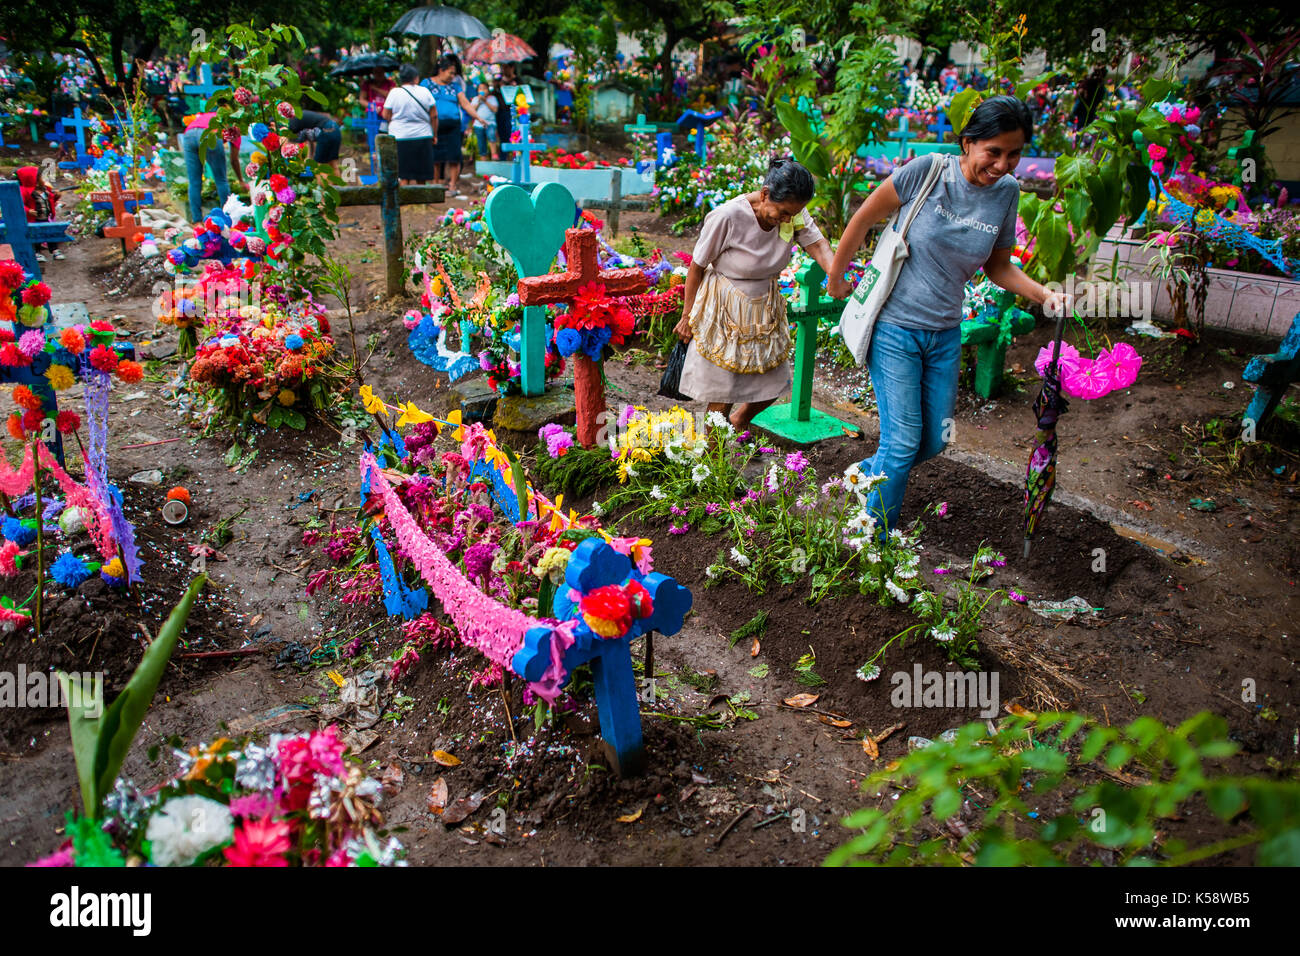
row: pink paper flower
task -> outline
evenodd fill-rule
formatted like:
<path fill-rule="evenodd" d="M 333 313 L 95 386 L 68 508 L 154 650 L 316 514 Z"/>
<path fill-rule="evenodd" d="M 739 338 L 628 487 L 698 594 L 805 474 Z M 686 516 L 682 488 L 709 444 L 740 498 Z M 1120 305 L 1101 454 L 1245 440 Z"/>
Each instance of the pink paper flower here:
<path fill-rule="evenodd" d="M 1058 379 L 1062 379 L 1079 365 L 1082 360 L 1076 348 L 1068 342 L 1062 341 L 1060 348 L 1058 364 Z M 1040 376 L 1044 376 L 1052 358 L 1053 345 L 1048 345 L 1041 349 L 1035 361 L 1035 368 Z"/>
<path fill-rule="evenodd" d="M 1097 356 L 1096 364 L 1104 369 L 1112 390 L 1128 388 L 1136 381 L 1143 361 L 1134 348 L 1127 343 L 1119 342 L 1110 350 L 1103 349 Z"/>
<path fill-rule="evenodd" d="M 1163 160 L 1167 154 L 1167 149 L 1155 143 L 1150 143 L 1147 148 L 1148 156 L 1154 161 Z"/>
<path fill-rule="evenodd" d="M 1107 394 L 1111 388 L 1109 377 L 1106 369 L 1093 360 L 1083 359 L 1078 366 L 1061 375 L 1062 390 L 1067 394 L 1085 400 L 1095 400 Z"/>

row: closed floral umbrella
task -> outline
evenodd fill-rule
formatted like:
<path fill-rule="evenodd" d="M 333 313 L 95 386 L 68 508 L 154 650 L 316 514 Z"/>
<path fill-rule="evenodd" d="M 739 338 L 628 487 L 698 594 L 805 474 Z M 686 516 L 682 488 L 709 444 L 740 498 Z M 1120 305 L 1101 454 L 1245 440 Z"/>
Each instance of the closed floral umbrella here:
<path fill-rule="evenodd" d="M 1059 366 L 1065 314 L 1063 309 L 1057 321 L 1051 361 L 1044 370 L 1044 381 L 1033 407 L 1038 424 L 1036 442 L 1027 467 L 1024 504 L 1025 518 L 1024 555 L 1028 559 L 1033 537 L 1042 514 L 1052 495 L 1056 477 L 1057 440 L 1056 425 L 1058 418 L 1068 410 L 1068 403 L 1062 393 L 1059 374 Z"/>
<path fill-rule="evenodd" d="M 476 40 L 464 50 L 463 59 L 470 62 L 497 64 L 506 63 L 518 63 L 538 56 L 532 47 L 519 37 L 503 32 L 496 32 L 489 38 Z"/>

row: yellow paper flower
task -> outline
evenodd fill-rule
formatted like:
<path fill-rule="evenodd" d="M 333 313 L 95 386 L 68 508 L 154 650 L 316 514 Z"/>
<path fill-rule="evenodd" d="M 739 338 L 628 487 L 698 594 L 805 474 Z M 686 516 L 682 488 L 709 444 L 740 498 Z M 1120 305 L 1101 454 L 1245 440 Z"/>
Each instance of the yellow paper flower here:
<path fill-rule="evenodd" d="M 384 416 L 386 413 L 385 405 L 382 399 L 373 394 L 371 386 L 366 385 L 360 387 L 359 392 L 361 398 L 366 412 L 378 416 Z"/>
<path fill-rule="evenodd" d="M 397 427 L 401 428 L 409 425 L 434 421 L 433 417 L 417 408 L 413 402 L 408 401 L 407 403 L 397 405 L 402 412 L 397 422 Z"/>
<path fill-rule="evenodd" d="M 287 407 L 292 406 L 296 400 L 296 395 L 292 390 L 286 389 L 279 391 L 278 400 L 281 405 Z"/>
<path fill-rule="evenodd" d="M 52 389 L 57 392 L 70 387 L 76 383 L 75 375 L 67 366 L 53 362 L 45 374 Z"/>

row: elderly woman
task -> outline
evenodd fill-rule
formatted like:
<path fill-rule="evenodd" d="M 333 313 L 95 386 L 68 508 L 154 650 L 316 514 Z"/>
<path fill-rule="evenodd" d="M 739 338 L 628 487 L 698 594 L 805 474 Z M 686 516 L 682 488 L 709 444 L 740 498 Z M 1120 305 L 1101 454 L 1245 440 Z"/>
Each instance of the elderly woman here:
<path fill-rule="evenodd" d="M 943 451 L 951 435 L 960 363 L 964 286 L 980 268 L 998 286 L 1053 309 L 1064 308 L 1063 297 L 1029 278 L 1010 261 L 1016 230 L 1019 184 L 1012 174 L 1033 132 L 1030 111 L 1012 96 L 995 96 L 981 103 L 970 116 L 959 137 L 961 155 L 934 155 L 945 166 L 906 235 L 910 252 L 879 315 L 866 357 L 878 407 L 881 437 L 875 454 L 861 463 L 862 471 L 886 478 L 872 488 L 867 504 L 868 513 L 883 521 L 880 532 L 896 526 L 911 468 Z M 932 160 L 919 158 L 895 170 L 869 197 L 849 221 L 828 272 L 830 295 L 845 299 L 852 291 L 842 274 L 871 227 L 917 198 Z"/>
<path fill-rule="evenodd" d="M 683 317 L 674 330 L 683 341 L 690 343 L 680 382 L 680 392 L 708 404 L 708 411 L 726 414 L 734 428 L 743 429 L 760 412 L 780 397 L 791 384 L 789 323 L 777 276 L 788 266 L 795 241 L 829 272 L 833 260 L 830 246 L 804 209 L 814 193 L 815 182 L 808 170 L 790 158 L 773 160 L 760 190 L 735 197 L 710 212 L 704 221 L 685 283 Z"/>

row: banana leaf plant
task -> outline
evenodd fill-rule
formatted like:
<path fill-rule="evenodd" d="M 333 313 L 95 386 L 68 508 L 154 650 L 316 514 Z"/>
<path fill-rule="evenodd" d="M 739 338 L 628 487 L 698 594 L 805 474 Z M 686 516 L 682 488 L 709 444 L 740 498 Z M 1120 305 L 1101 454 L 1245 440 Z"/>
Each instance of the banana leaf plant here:
<path fill-rule="evenodd" d="M 201 574 L 194 580 L 149 647 L 123 690 L 108 708 L 104 710 L 102 681 L 95 676 L 88 687 L 82 680 L 59 671 L 56 675 L 68 706 L 71 737 L 84 809 L 87 817 L 98 818 L 105 796 L 111 792 L 132 743 L 144 719 L 167 664 L 183 631 L 197 595 L 206 582 L 206 575 Z"/>

